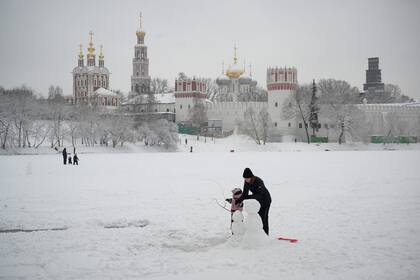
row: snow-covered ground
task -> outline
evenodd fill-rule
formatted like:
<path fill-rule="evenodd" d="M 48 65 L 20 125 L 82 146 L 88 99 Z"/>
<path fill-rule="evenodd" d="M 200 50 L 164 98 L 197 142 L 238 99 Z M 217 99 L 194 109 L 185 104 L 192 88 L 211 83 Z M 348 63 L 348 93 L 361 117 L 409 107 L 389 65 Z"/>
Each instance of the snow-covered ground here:
<path fill-rule="evenodd" d="M 191 136 L 187 147 L 183 140 L 177 152 L 129 153 L 80 153 L 80 166 L 63 166 L 59 154 L 8 156 L 0 156 L 0 262 L 0 279 L 267 279 L 420 279 L 420 151 L 414 146 L 372 146 L 378 151 L 367 151 L 372 145 L 333 145 L 280 144 L 258 147 L 250 142 L 219 140 L 196 143 Z M 243 187 L 242 172 L 244 167 L 250 167 L 256 175 L 261 177 L 270 191 L 273 199 L 270 211 L 270 244 L 260 249 L 244 249 L 230 235 L 230 214 L 216 204 L 215 198 L 221 203 L 233 187 Z M 300 239 L 296 244 L 275 240 L 280 235 Z M 195 148 L 193 153 L 188 152 L 190 144 Z"/>

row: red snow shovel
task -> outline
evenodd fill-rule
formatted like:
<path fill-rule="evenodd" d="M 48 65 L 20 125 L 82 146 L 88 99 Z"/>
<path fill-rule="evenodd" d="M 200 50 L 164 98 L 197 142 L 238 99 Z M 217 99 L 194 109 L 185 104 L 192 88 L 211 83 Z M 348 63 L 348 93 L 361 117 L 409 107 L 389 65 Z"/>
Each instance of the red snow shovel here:
<path fill-rule="evenodd" d="M 281 240 L 289 241 L 291 243 L 296 243 L 299 241 L 296 239 L 284 237 L 279 237 L 276 239 Z"/>

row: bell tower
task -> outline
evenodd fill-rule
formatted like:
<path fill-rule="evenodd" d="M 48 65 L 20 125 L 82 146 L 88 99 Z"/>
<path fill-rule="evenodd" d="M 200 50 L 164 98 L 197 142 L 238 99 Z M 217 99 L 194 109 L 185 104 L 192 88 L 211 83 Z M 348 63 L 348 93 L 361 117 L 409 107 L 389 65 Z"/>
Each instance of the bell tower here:
<path fill-rule="evenodd" d="M 142 23 L 142 15 L 140 12 L 140 23 L 139 28 L 136 33 L 137 39 L 137 43 L 134 48 L 133 69 L 133 73 L 131 79 L 131 91 L 134 95 L 139 94 L 145 94 L 150 92 L 150 81 L 151 79 L 149 75 L 149 60 L 147 56 L 147 47 L 144 43 L 144 38 L 147 33 L 143 30 Z"/>

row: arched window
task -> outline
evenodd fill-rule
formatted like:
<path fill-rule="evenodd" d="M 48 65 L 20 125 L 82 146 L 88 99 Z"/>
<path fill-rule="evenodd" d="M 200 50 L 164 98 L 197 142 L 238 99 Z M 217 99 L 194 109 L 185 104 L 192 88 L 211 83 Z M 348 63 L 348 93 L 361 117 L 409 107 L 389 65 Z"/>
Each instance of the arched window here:
<path fill-rule="evenodd" d="M 274 126 L 277 127 L 277 122 L 276 123 L 275 121 Z"/>
<path fill-rule="evenodd" d="M 275 107 L 278 107 L 278 102 L 275 102 Z"/>
<path fill-rule="evenodd" d="M 288 126 L 289 127 L 291 127 L 291 123 L 289 121 Z"/>
<path fill-rule="evenodd" d="M 302 128 L 303 127 L 301 122 L 300 124 L 299 122 L 299 128 Z"/>

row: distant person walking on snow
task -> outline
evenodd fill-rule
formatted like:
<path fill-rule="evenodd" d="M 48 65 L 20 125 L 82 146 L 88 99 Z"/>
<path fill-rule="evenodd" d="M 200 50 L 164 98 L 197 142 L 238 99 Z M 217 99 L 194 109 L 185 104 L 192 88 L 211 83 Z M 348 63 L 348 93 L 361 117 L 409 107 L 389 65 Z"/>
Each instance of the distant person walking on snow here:
<path fill-rule="evenodd" d="M 71 165 L 72 165 L 72 159 L 71 155 L 69 155 L 68 160 L 68 164 Z"/>
<path fill-rule="evenodd" d="M 79 159 L 76 154 L 74 154 L 73 159 L 73 165 L 78 165 L 78 161 Z"/>
<path fill-rule="evenodd" d="M 67 152 L 65 147 L 62 152 L 63 158 L 63 162 L 65 166 L 67 163 Z"/>
<path fill-rule="evenodd" d="M 246 167 L 243 173 L 244 183 L 243 191 L 242 196 L 236 199 L 236 203 L 240 203 L 246 199 L 254 199 L 258 201 L 261 205 L 260 209 L 258 213 L 262 220 L 264 232 L 269 236 L 269 227 L 268 216 L 269 210 L 271 203 L 271 196 L 269 192 L 265 186 L 263 180 L 258 177 L 253 175 L 252 171 Z M 253 195 L 249 195 L 249 191 L 251 191 Z"/>

